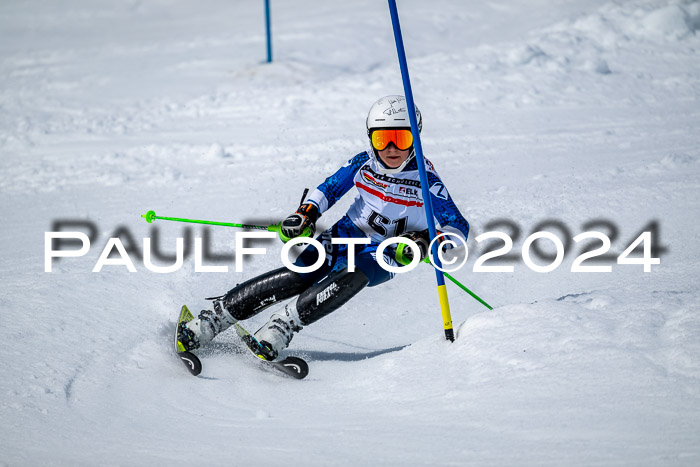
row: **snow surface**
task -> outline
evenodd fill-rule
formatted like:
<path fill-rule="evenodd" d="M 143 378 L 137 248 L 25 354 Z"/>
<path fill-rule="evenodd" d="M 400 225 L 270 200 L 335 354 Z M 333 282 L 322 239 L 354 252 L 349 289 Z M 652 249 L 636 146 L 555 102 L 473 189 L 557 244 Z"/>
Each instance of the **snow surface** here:
<path fill-rule="evenodd" d="M 138 216 L 153 208 L 159 215 L 228 221 L 277 222 L 294 209 L 304 187 L 314 186 L 367 145 L 363 123 L 369 105 L 380 96 L 402 92 L 387 5 L 375 0 L 273 2 L 274 64 L 265 64 L 262 1 L 153 2 L 2 2 L 0 3 L 0 190 L 2 194 L 1 264 L 0 465 L 162 465 L 202 463 L 221 465 L 695 465 L 700 465 L 700 317 L 698 216 L 700 212 L 700 3 L 696 1 L 523 0 L 468 2 L 401 0 L 399 5 L 416 101 L 424 115 L 423 145 L 472 227 L 469 262 L 454 275 L 495 307 L 490 312 L 451 284 L 448 289 L 458 340 L 444 341 L 433 272 L 426 267 L 364 292 L 339 311 L 307 328 L 292 341 L 292 352 L 309 360 L 311 376 L 299 382 L 263 370 L 244 354 L 235 336 L 227 331 L 205 355 L 202 377 L 192 378 L 172 354 L 173 322 L 183 302 L 195 311 L 208 305 L 204 297 L 221 294 L 240 281 L 279 266 L 279 242 L 266 243 L 270 254 L 246 260 L 244 273 L 205 273 L 196 273 L 192 256 L 175 274 L 154 274 L 135 256 L 136 273 L 117 265 L 91 272 L 108 238 L 121 230 L 125 245 L 159 233 L 162 251 L 171 252 L 186 226 L 162 221 L 150 226 Z M 616 227 L 611 273 L 571 273 L 578 244 L 553 273 L 535 273 L 516 260 L 514 273 L 473 273 L 480 250 L 474 239 L 495 219 L 510 219 L 522 229 L 512 252 L 519 254 L 524 238 L 544 219 L 558 219 L 570 229 L 569 242 L 591 220 L 606 219 Z M 44 273 L 44 234 L 60 219 L 90 219 L 100 230 L 86 257 L 54 260 L 52 273 Z M 658 222 L 661 264 L 644 274 L 642 266 L 616 265 L 614 260 L 653 219 Z M 209 231 L 216 254 L 233 253 L 234 230 L 218 228 Z M 321 227 L 330 226 L 347 208 L 350 196 L 322 218 Z M 268 318 L 267 311 L 247 322 L 253 330 Z M 191 226 L 193 237 L 205 231 Z"/>

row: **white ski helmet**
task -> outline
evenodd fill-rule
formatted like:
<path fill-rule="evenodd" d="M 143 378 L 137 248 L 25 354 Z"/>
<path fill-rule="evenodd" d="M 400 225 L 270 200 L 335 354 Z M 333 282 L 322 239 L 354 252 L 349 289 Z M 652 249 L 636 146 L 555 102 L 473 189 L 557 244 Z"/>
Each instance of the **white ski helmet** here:
<path fill-rule="evenodd" d="M 396 173 L 401 171 L 415 156 L 415 151 L 412 145 L 409 157 L 398 167 L 393 169 L 386 167 L 379 157 L 378 151 L 371 144 L 372 131 L 377 129 L 398 128 L 404 128 L 411 130 L 406 98 L 401 95 L 390 95 L 381 98 L 374 103 L 370 109 L 366 122 L 367 134 L 370 140 L 370 147 L 380 170 L 385 173 Z M 416 105 L 415 108 L 419 133 L 422 129 L 422 120 L 421 113 Z"/>

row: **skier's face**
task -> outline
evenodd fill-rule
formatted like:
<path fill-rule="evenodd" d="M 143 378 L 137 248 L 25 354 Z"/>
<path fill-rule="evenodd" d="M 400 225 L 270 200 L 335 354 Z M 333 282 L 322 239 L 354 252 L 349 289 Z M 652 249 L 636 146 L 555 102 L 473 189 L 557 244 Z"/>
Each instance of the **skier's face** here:
<path fill-rule="evenodd" d="M 387 167 L 392 169 L 397 168 L 408 158 L 410 153 L 410 149 L 403 150 L 399 150 L 393 143 L 389 143 L 389 144 L 384 150 L 378 151 L 380 157 L 382 161 Z"/>

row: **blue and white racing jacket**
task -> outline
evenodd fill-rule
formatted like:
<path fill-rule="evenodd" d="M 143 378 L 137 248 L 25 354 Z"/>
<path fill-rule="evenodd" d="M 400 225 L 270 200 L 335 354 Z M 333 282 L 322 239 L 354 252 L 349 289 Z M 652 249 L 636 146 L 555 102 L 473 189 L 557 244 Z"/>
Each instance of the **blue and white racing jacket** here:
<path fill-rule="evenodd" d="M 354 186 L 359 192 L 347 213 L 350 220 L 372 240 L 378 242 L 411 231 L 420 231 L 428 228 L 418 168 L 415 158 L 399 173 L 385 174 L 378 170 L 376 159 L 366 152 L 362 152 L 351 159 L 335 173 L 329 177 L 312 192 L 307 201 L 315 204 L 321 213 L 325 212 Z M 458 209 L 431 163 L 426 160 L 426 167 L 435 219 L 438 229 L 458 234 L 466 240 L 469 232 L 469 225 Z"/>

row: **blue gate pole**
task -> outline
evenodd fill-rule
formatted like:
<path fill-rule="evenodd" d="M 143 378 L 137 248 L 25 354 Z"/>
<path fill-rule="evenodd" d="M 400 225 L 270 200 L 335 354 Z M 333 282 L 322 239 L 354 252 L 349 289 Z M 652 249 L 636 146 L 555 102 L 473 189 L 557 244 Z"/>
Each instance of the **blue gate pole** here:
<path fill-rule="evenodd" d="M 404 46 L 401 32 L 397 8 L 395 0 L 388 0 L 394 34 L 407 105 L 411 129 L 414 141 L 415 154 L 419 171 L 422 191 L 428 226 L 429 234 L 431 241 L 436 237 L 436 230 L 430 190 L 425 164 L 413 97 Z M 438 268 L 442 267 L 437 248 L 433 248 L 433 260 L 435 267 L 439 297 L 446 339 L 454 342 L 454 333 L 443 272 Z"/>
<path fill-rule="evenodd" d="M 268 63 L 272 62 L 272 51 L 271 38 L 270 15 L 270 4 L 269 0 L 265 0 L 265 14 L 266 30 L 267 52 L 267 61 Z"/>

